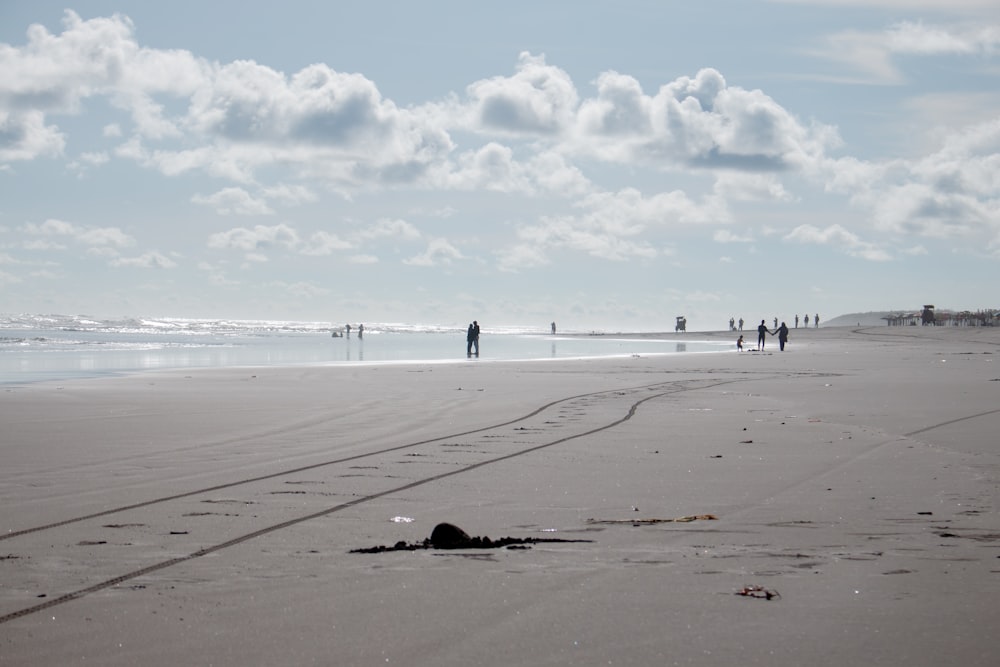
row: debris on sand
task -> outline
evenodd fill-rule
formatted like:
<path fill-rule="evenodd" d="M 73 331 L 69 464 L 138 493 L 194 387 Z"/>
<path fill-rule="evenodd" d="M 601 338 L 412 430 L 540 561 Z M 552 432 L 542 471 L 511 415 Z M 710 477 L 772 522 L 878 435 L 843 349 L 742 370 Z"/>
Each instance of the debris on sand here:
<path fill-rule="evenodd" d="M 776 598 L 780 598 L 780 592 L 770 590 L 758 585 L 753 585 L 749 586 L 745 586 L 734 593 L 739 596 L 770 600 Z"/>
<path fill-rule="evenodd" d="M 539 543 L 556 543 L 589 542 L 593 540 L 581 540 L 550 538 L 538 538 L 532 537 L 524 538 L 504 537 L 493 540 L 487 536 L 470 537 L 464 530 L 450 523 L 439 523 L 433 530 L 430 537 L 416 543 L 408 543 L 402 540 L 391 546 L 379 545 L 374 547 L 354 549 L 349 553 L 381 553 L 391 551 L 412 551 L 424 549 L 460 549 L 527 548 L 520 545 L 529 545 Z"/>
<path fill-rule="evenodd" d="M 631 524 L 635 525 L 646 524 L 669 523 L 686 523 L 695 521 L 710 520 L 718 520 L 717 516 L 710 514 L 702 514 L 698 515 L 691 515 L 672 518 L 619 519 L 597 519 L 591 518 L 586 521 L 590 524 Z"/>

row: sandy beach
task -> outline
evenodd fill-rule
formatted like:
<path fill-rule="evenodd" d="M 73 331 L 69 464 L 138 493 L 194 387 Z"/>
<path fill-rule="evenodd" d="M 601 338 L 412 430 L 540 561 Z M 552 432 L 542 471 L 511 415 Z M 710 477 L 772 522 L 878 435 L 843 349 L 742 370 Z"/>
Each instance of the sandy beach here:
<path fill-rule="evenodd" d="M 492 362 L 485 358 L 450 364 L 170 371 L 9 387 L 0 392 L 0 664 L 7 665 L 937 665 L 992 666 L 1000 663 L 1000 514 L 1000 329 L 887 327 L 793 330 L 785 353 L 769 338 L 767 351 L 578 361 Z M 503 548 L 419 549 L 352 554 L 354 549 L 421 543 L 441 521 L 457 525 L 473 536 L 555 539 Z M 737 338 L 729 332 L 690 336 Z"/>

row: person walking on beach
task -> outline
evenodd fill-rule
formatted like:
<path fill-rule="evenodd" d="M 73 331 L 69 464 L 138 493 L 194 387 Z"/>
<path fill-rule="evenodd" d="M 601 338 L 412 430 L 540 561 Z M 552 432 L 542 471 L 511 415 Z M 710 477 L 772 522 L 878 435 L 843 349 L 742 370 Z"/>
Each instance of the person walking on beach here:
<path fill-rule="evenodd" d="M 777 333 L 779 341 L 779 347 L 781 351 L 784 351 L 786 342 L 787 342 L 789 335 L 789 331 L 787 326 L 783 320 L 781 326 L 777 329 Z"/>
<path fill-rule="evenodd" d="M 765 320 L 762 319 L 760 324 L 758 328 L 758 338 L 757 351 L 764 351 L 765 344 L 766 334 L 770 333 L 766 326 Z"/>
<path fill-rule="evenodd" d="M 817 312 L 814 317 L 814 328 L 818 328 L 820 319 L 820 318 Z"/>

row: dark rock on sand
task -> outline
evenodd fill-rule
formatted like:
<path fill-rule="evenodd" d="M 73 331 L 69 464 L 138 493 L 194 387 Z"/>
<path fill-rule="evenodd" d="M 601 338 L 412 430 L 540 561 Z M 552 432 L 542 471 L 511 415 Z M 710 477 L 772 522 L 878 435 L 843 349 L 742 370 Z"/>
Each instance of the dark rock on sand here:
<path fill-rule="evenodd" d="M 430 537 L 430 542 L 433 547 L 442 549 L 461 548 L 470 544 L 471 540 L 470 536 L 462 529 L 450 523 L 439 523 L 433 530 Z"/>
<path fill-rule="evenodd" d="M 450 523 L 439 523 L 433 530 L 431 536 L 418 543 L 408 543 L 401 541 L 390 547 L 383 545 L 366 548 L 352 549 L 350 553 L 380 553 L 390 551 L 412 551 L 420 549 L 474 549 L 505 548 L 531 548 L 524 545 L 546 542 L 588 542 L 592 540 L 573 540 L 553 538 L 523 538 L 505 537 L 494 540 L 486 536 L 470 537 L 464 530 Z"/>

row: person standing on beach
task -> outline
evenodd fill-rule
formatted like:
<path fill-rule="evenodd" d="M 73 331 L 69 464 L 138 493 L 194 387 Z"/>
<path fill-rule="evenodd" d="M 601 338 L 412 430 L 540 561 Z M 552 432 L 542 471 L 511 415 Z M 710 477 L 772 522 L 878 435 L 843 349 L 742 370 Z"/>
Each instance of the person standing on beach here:
<path fill-rule="evenodd" d="M 810 318 L 808 314 L 807 313 L 804 317 L 804 323 L 806 328 L 808 328 L 810 322 Z"/>
<path fill-rule="evenodd" d="M 471 357 L 474 337 L 474 324 L 470 323 L 467 330 L 467 357 Z"/>
<path fill-rule="evenodd" d="M 556 323 L 553 321 L 551 324 L 551 334 L 554 335 L 556 334 Z"/>
<path fill-rule="evenodd" d="M 736 342 L 737 347 L 738 351 L 743 351 L 744 336 L 740 335 Z"/>
<path fill-rule="evenodd" d="M 358 337 L 359 339 L 363 338 L 364 327 L 363 323 L 358 325 Z"/>
<path fill-rule="evenodd" d="M 795 328 L 797 329 L 799 326 L 799 322 L 800 320 L 799 315 L 796 314 L 795 319 Z"/>
<path fill-rule="evenodd" d="M 762 319 L 760 324 L 758 328 L 758 338 L 757 351 L 763 351 L 765 344 L 766 334 L 770 333 L 766 326 L 765 320 Z"/>
<path fill-rule="evenodd" d="M 474 347 L 474 353 L 477 358 L 479 355 L 479 345 L 480 327 L 477 321 L 473 320 L 473 336 L 472 343 Z"/>
<path fill-rule="evenodd" d="M 351 329 L 351 325 L 346 323 L 345 328 L 346 337 L 349 338 L 350 336 Z"/>
<path fill-rule="evenodd" d="M 744 324 L 744 321 L 742 317 L 739 320 L 738 324 L 739 328 L 739 331 L 742 332 Z"/>
<path fill-rule="evenodd" d="M 814 317 L 814 328 L 818 328 L 820 319 L 820 318 L 817 312 Z"/>
<path fill-rule="evenodd" d="M 784 351 L 786 342 L 787 342 L 789 335 L 789 331 L 787 326 L 783 320 L 781 326 L 777 329 L 777 333 L 779 341 L 779 346 L 781 351 Z"/>

